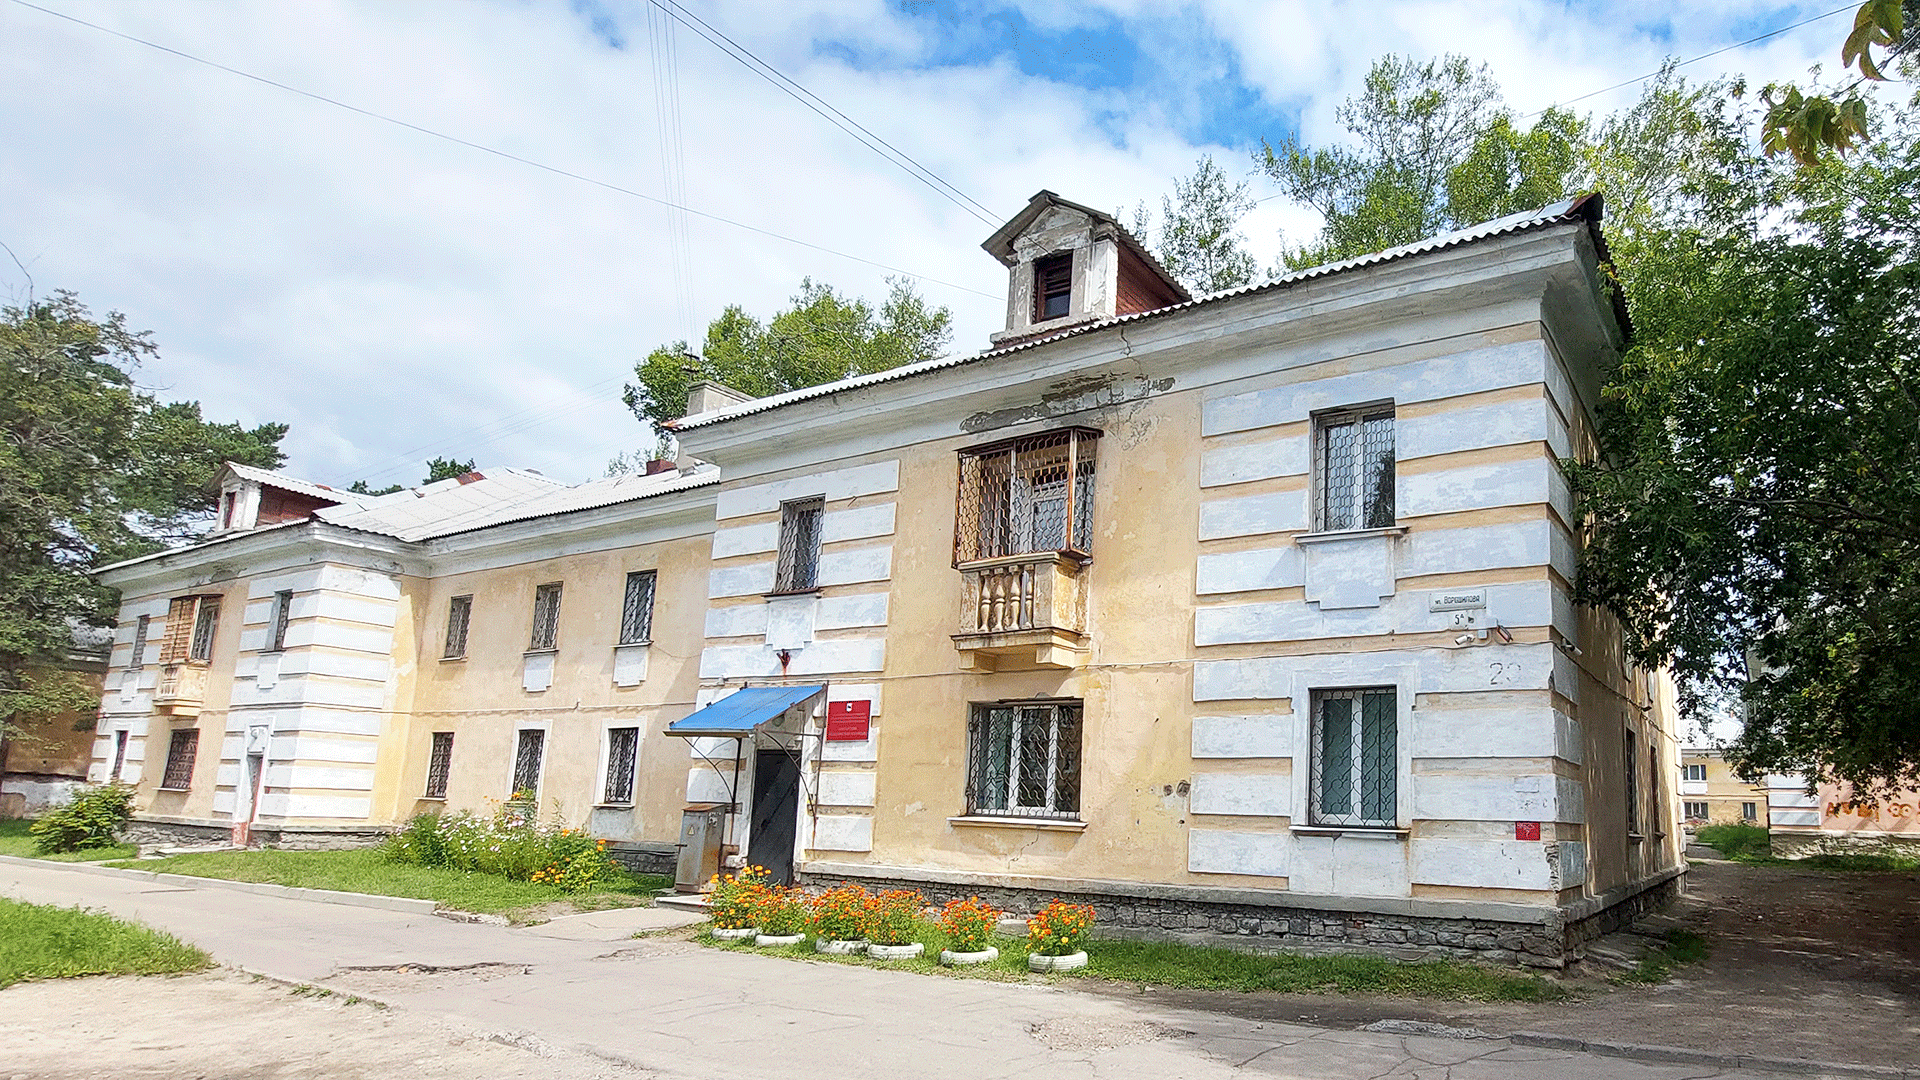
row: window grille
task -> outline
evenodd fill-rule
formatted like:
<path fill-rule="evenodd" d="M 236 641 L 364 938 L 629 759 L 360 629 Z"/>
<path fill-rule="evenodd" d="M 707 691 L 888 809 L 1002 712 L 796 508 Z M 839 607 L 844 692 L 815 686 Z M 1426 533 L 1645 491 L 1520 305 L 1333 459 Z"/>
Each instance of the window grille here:
<path fill-rule="evenodd" d="M 807 592 L 817 587 L 821 539 L 821 521 L 824 510 L 824 497 L 816 497 L 782 503 L 775 592 Z"/>
<path fill-rule="evenodd" d="M 272 616 L 269 641 L 266 651 L 273 652 L 283 651 L 290 617 L 290 611 L 293 595 L 291 591 L 284 590 L 276 592 Z"/>
<path fill-rule="evenodd" d="M 464 657 L 466 653 L 472 601 L 472 595 L 451 597 L 443 654 L 443 658 L 455 658 Z"/>
<path fill-rule="evenodd" d="M 1316 528 L 1321 531 L 1389 527 L 1395 524 L 1394 488 L 1395 484 L 1394 415 L 1391 405 L 1326 415 L 1315 418 L 1316 462 L 1318 468 Z"/>
<path fill-rule="evenodd" d="M 1685 768 L 1685 779 L 1689 781 L 1702 782 L 1706 781 L 1706 766 L 1702 764 L 1687 764 Z"/>
<path fill-rule="evenodd" d="M 1084 428 L 1071 428 L 963 451 L 959 460 L 959 487 L 955 542 L 955 564 L 1019 554 L 1070 550 L 1084 553 L 1090 550 L 1095 451 L 1100 432 Z"/>
<path fill-rule="evenodd" d="M 198 729 L 186 729 L 172 731 L 168 755 L 161 785 L 161 789 L 183 791 L 189 789 L 197 751 Z"/>
<path fill-rule="evenodd" d="M 616 728 L 608 730 L 607 768 L 602 802 L 610 804 L 627 804 L 632 802 L 638 739 L 638 728 Z"/>
<path fill-rule="evenodd" d="M 1637 778 L 1637 756 L 1636 735 L 1631 729 L 1625 733 L 1625 793 L 1627 828 L 1630 834 L 1640 832 L 1640 819 L 1638 803 Z"/>
<path fill-rule="evenodd" d="M 425 792 L 425 798 L 444 799 L 447 793 L 454 737 L 454 732 L 432 732 Z"/>
<path fill-rule="evenodd" d="M 638 644 L 650 641 L 652 613 L 656 581 L 656 570 L 632 571 L 626 577 L 619 644 Z"/>
<path fill-rule="evenodd" d="M 210 660 L 222 600 L 217 596 L 204 596 L 199 598 L 192 639 L 188 659 L 192 661 L 206 661 Z"/>
<path fill-rule="evenodd" d="M 129 667 L 136 670 L 142 668 L 144 664 L 144 654 L 150 630 L 151 616 L 141 615 L 136 624 L 131 657 Z"/>
<path fill-rule="evenodd" d="M 1703 821 L 1708 819 L 1709 813 L 1708 803 L 1704 802 L 1688 801 L 1683 804 L 1683 812 L 1685 817 L 1690 820 L 1698 820 Z"/>
<path fill-rule="evenodd" d="M 531 728 L 518 731 L 511 793 L 517 797 L 523 793 L 537 801 L 544 749 L 545 730 Z"/>
<path fill-rule="evenodd" d="M 1368 827 L 1392 827 L 1397 825 L 1397 730 L 1396 691 L 1390 688 L 1314 691 L 1312 699 L 1312 772 L 1310 780 L 1311 822 L 1317 825 Z"/>
<path fill-rule="evenodd" d="M 1071 310 L 1072 254 L 1068 252 L 1039 259 L 1034 262 L 1034 309 L 1032 321 L 1039 322 L 1066 316 Z"/>
<path fill-rule="evenodd" d="M 1001 703 L 973 705 L 969 719 L 969 765 L 966 795 L 968 814 L 979 815 L 1077 819 L 1080 807 L 1082 703 L 1076 701 L 1063 703 Z"/>
<path fill-rule="evenodd" d="M 1754 802 L 1742 802 L 1742 820 L 1751 821 L 1757 820 L 1757 804 Z"/>
<path fill-rule="evenodd" d="M 561 583 L 550 583 L 537 586 L 533 611 L 530 650 L 541 651 L 554 650 L 557 646 L 557 625 L 562 589 Z"/>

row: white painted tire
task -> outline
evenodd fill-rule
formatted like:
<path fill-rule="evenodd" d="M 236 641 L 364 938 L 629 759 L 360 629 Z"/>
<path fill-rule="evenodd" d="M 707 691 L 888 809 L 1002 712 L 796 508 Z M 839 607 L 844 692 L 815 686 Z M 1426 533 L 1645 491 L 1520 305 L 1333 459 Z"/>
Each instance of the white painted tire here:
<path fill-rule="evenodd" d="M 710 932 L 715 939 L 725 941 L 740 940 L 757 937 L 760 933 L 759 928 L 740 928 L 736 929 L 716 928 Z"/>
<path fill-rule="evenodd" d="M 755 938 L 755 945 L 762 947 L 781 947 L 794 945 L 800 943 L 805 937 L 805 933 L 789 935 L 776 935 L 758 934 Z"/>
<path fill-rule="evenodd" d="M 940 955 L 940 964 L 948 966 L 970 966 L 984 964 L 997 960 L 999 953 L 998 947 L 989 947 L 983 951 L 965 952 L 956 952 L 944 949 Z"/>
<path fill-rule="evenodd" d="M 917 942 L 904 945 L 894 945 L 870 944 L 867 949 L 867 954 L 874 959 L 885 960 L 904 959 L 917 957 L 923 954 L 925 947 L 924 943 Z"/>
<path fill-rule="evenodd" d="M 1088 954 L 1083 950 L 1071 954 L 1052 956 L 1037 953 L 1029 954 L 1029 970 L 1035 972 L 1057 972 L 1074 970 L 1086 967 L 1089 961 Z"/>
<path fill-rule="evenodd" d="M 818 938 L 814 940 L 816 953 L 834 955 L 858 955 L 866 952 L 870 945 L 864 940 L 833 940 Z"/>

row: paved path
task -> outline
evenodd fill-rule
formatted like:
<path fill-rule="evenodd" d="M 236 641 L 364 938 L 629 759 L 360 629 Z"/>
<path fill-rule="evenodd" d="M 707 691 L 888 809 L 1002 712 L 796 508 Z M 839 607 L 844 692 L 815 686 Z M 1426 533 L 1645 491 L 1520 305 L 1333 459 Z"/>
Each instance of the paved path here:
<path fill-rule="evenodd" d="M 1779 1074 L 1636 1061 L 1512 1045 L 1503 1039 L 1452 1039 L 1299 1026 L 1172 1009 L 1052 987 L 937 977 L 716 951 L 675 939 L 607 940 L 619 927 L 586 916 L 576 927 L 522 929 L 455 922 L 428 916 L 11 864 L 0 866 L 0 896 L 102 909 L 165 929 L 208 949 L 220 961 L 258 973 L 373 996 L 397 1008 L 585 1053 L 663 1076 L 726 1080 L 764 1077 L 977 1080 L 1016 1076 L 1085 1077 L 1219 1078 L 1248 1075 L 1326 1078 L 1420 1077 L 1429 1080 L 1686 1080 L 1701 1077 L 1759 1080 Z"/>

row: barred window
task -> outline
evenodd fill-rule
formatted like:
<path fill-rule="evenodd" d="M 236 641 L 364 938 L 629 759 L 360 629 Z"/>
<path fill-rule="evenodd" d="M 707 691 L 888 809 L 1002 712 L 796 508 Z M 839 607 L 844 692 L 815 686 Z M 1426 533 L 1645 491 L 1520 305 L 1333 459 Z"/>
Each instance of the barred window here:
<path fill-rule="evenodd" d="M 607 767 L 602 802 L 609 804 L 630 804 L 633 800 L 634 779 L 638 739 L 638 727 L 608 729 Z"/>
<path fill-rule="evenodd" d="M 1390 405 L 1321 415 L 1315 418 L 1316 494 L 1316 529 L 1322 531 L 1389 527 L 1395 524 L 1394 488 L 1395 484 L 1394 413 Z"/>
<path fill-rule="evenodd" d="M 557 626 L 562 588 L 562 583 L 550 583 L 537 586 L 534 601 L 531 636 L 529 650 L 534 651 L 554 650 L 557 646 Z"/>
<path fill-rule="evenodd" d="M 1032 321 L 1040 322 L 1066 316 L 1071 310 L 1072 255 L 1068 252 L 1037 259 L 1034 263 L 1034 308 Z"/>
<path fill-rule="evenodd" d="M 537 801 L 544 751 L 545 730 L 530 728 L 518 731 L 512 783 L 512 795 L 517 796 L 524 794 L 529 798 Z"/>
<path fill-rule="evenodd" d="M 811 591 L 817 587 L 821 539 L 821 521 L 824 510 L 824 497 L 816 497 L 782 503 L 775 593 Z"/>
<path fill-rule="evenodd" d="M 961 451 L 959 462 L 959 489 L 955 542 L 955 564 L 1027 553 L 1090 550 L 1095 451 L 1100 432 L 1085 428 L 1071 428 Z"/>
<path fill-rule="evenodd" d="M 443 654 L 443 658 L 448 659 L 464 657 L 466 653 L 471 610 L 473 597 L 469 595 L 451 597 Z"/>
<path fill-rule="evenodd" d="M 639 644 L 649 642 L 656 581 L 656 570 L 632 571 L 626 576 L 619 644 Z"/>
<path fill-rule="evenodd" d="M 1683 813 L 1688 820 L 1701 821 L 1707 820 L 1709 815 L 1709 806 L 1707 802 L 1701 801 L 1688 801 L 1683 803 Z"/>
<path fill-rule="evenodd" d="M 1082 702 L 976 704 L 972 706 L 969 721 L 969 765 L 966 796 L 968 814 L 979 815 L 1077 819 L 1080 807 Z"/>
<path fill-rule="evenodd" d="M 1392 687 L 1314 691 L 1312 695 L 1312 772 L 1310 784 L 1311 823 L 1317 825 L 1365 827 L 1394 827 L 1397 823 L 1397 731 L 1396 692 Z"/>
<path fill-rule="evenodd" d="M 272 610 L 268 643 L 265 651 L 272 652 L 284 651 L 293 594 L 291 590 L 283 590 L 275 593 L 274 605 Z"/>
<path fill-rule="evenodd" d="M 431 742 L 424 798 L 444 799 L 447 793 L 454 737 L 454 732 L 434 732 L 431 736 Z"/>
<path fill-rule="evenodd" d="M 161 786 L 163 790 L 185 791 L 190 785 L 196 756 L 199 732 L 196 728 L 172 731 L 169 749 Z"/>
<path fill-rule="evenodd" d="M 1640 813 L 1638 803 L 1637 774 L 1637 742 L 1635 733 L 1630 729 L 1625 732 L 1625 793 L 1627 830 L 1631 835 L 1640 833 Z"/>
<path fill-rule="evenodd" d="M 188 657 L 190 661 L 210 661 L 221 605 L 221 598 L 217 596 L 204 596 L 199 598 L 192 639 Z"/>
<path fill-rule="evenodd" d="M 143 615 L 138 618 L 136 625 L 129 667 L 136 670 L 142 668 L 144 664 L 144 654 L 150 630 L 151 616 Z"/>

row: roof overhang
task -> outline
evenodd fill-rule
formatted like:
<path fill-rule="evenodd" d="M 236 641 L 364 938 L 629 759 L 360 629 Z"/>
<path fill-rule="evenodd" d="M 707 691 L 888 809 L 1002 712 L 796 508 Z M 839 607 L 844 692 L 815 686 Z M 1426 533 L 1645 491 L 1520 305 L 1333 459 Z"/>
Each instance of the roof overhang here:
<path fill-rule="evenodd" d="M 705 737 L 745 738 L 767 728 L 783 732 L 799 732 L 816 701 L 823 700 L 828 687 L 821 685 L 750 687 L 744 688 L 668 725 L 665 734 L 690 738 Z M 798 718 L 792 714 L 802 710 Z"/>

